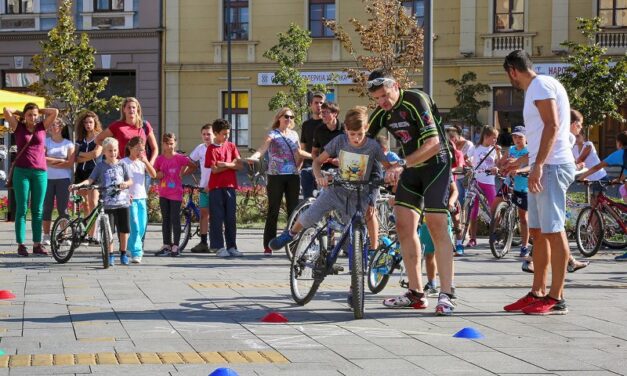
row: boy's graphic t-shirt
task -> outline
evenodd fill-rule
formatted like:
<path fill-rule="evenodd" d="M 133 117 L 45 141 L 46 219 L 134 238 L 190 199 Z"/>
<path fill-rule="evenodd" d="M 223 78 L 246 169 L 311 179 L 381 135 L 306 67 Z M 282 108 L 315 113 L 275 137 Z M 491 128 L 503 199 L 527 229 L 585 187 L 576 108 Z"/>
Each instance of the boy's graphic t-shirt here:
<path fill-rule="evenodd" d="M 207 148 L 207 152 L 205 160 L 205 167 L 210 168 L 216 166 L 218 162 L 225 162 L 230 163 L 241 157 L 235 144 L 227 141 L 220 145 L 212 144 Z M 220 188 L 233 188 L 237 189 L 237 180 L 236 171 L 233 169 L 227 169 L 221 172 L 212 172 L 209 182 L 209 190 Z"/>
<path fill-rule="evenodd" d="M 180 173 L 183 168 L 189 163 L 189 159 L 187 156 L 180 154 L 174 154 L 171 158 L 167 158 L 163 155 L 159 155 L 156 160 L 154 167 L 156 171 L 160 171 L 163 173 L 163 177 L 159 183 L 159 195 L 170 200 L 177 201 L 182 201 L 183 193 L 182 181 Z"/>
<path fill-rule="evenodd" d="M 386 157 L 383 150 L 377 142 L 369 138 L 367 138 L 365 143 L 360 147 L 355 147 L 350 144 L 346 135 L 340 135 L 331 140 L 323 149 L 333 158 L 337 157 L 339 160 L 339 169 L 340 175 L 343 179 L 351 181 L 361 181 L 370 179 L 371 174 L 375 161 L 385 161 Z"/>
<path fill-rule="evenodd" d="M 94 184 L 103 187 L 112 188 L 130 179 L 130 172 L 127 165 L 122 163 L 111 165 L 104 161 L 98 163 L 90 175 L 89 179 L 93 180 Z M 101 193 L 104 197 L 104 205 L 105 209 L 112 209 L 126 207 L 130 207 L 130 200 L 129 189 L 120 190 L 116 195 L 111 188 L 105 192 Z"/>

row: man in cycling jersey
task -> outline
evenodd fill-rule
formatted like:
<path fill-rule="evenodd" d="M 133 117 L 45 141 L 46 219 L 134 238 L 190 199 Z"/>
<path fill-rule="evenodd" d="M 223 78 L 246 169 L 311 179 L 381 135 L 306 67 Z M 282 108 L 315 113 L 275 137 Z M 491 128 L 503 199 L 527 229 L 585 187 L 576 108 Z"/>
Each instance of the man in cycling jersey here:
<path fill-rule="evenodd" d="M 417 232 L 420 216 L 424 214 L 435 245 L 437 266 L 440 278 L 441 291 L 436 308 L 436 315 L 451 315 L 456 305 L 451 301 L 453 272 L 453 245 L 447 229 L 448 189 L 451 176 L 450 154 L 438 110 L 432 99 L 425 92 L 402 90 L 391 74 L 382 70 L 375 70 L 369 76 L 367 86 L 370 95 L 376 102 L 378 106 L 370 117 L 369 133 L 373 138 L 385 127 L 401 145 L 402 160 L 385 174 L 388 181 L 397 182 L 395 201 L 395 211 L 397 231 L 403 254 L 403 261 L 408 275 L 409 289 L 403 296 L 387 299 L 383 303 L 386 307 L 395 308 L 411 307 L 417 309 L 425 309 L 429 304 L 423 293 L 420 269 L 421 252 Z"/>

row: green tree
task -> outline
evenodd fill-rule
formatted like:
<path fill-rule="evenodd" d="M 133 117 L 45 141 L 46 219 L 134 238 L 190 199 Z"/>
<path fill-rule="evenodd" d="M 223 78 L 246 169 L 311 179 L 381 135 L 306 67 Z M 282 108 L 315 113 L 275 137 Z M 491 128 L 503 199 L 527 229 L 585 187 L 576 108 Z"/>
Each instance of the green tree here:
<path fill-rule="evenodd" d="M 41 52 L 32 58 L 32 64 L 40 79 L 30 87 L 39 95 L 45 97 L 47 102 L 60 109 L 60 116 L 71 126 L 80 112 L 86 109 L 101 113 L 106 113 L 119 107 L 122 99 L 116 96 L 109 99 L 98 98 L 98 94 L 104 90 L 108 82 L 107 78 L 94 82 L 90 77 L 95 64 L 95 56 L 96 50 L 90 46 L 88 37 L 86 33 L 77 36 L 72 13 L 72 0 L 63 0 L 59 7 L 57 25 L 49 31 L 47 40 L 41 42 Z"/>
<path fill-rule="evenodd" d="M 480 83 L 474 83 L 477 77 L 474 72 L 470 71 L 463 74 L 460 80 L 453 79 L 453 78 L 446 80 L 446 83 L 454 87 L 457 104 L 449 111 L 449 118 L 461 121 L 465 124 L 473 126 L 480 126 L 481 122 L 478 120 L 477 115 L 480 110 L 489 106 L 490 102 L 486 100 L 477 100 L 477 96 L 490 92 L 490 86 Z"/>
<path fill-rule="evenodd" d="M 627 53 L 614 59 L 615 65 L 611 66 L 612 59 L 605 55 L 607 49 L 600 46 L 596 41 L 596 35 L 600 30 L 600 18 L 577 18 L 578 24 L 578 29 L 586 39 L 586 43 L 577 43 L 573 41 L 566 41 L 561 44 L 570 50 L 564 61 L 571 65 L 557 77 L 564 86 L 568 94 L 571 107 L 580 111 L 584 117 L 586 127 L 602 124 L 607 116 L 622 121 L 626 121 L 618 111 L 619 107 L 627 98 Z"/>
<path fill-rule="evenodd" d="M 414 15 L 409 15 L 400 0 L 361 0 L 368 17 L 366 23 L 354 18 L 347 20 L 358 36 L 362 51 L 358 52 L 351 37 L 339 23 L 333 20 L 325 21 L 325 25 L 333 31 L 337 40 L 341 43 L 343 47 L 356 61 L 357 67 L 344 69 L 357 85 L 352 90 L 362 96 L 367 96 L 366 82 L 369 72 L 378 68 L 383 68 L 392 73 L 402 88 L 410 88 L 415 86 L 412 77 L 419 73 L 423 64 L 423 30 L 418 24 Z"/>
<path fill-rule="evenodd" d="M 269 100 L 269 110 L 274 111 L 284 107 L 288 107 L 292 109 L 296 118 L 295 123 L 300 124 L 305 117 L 308 111 L 307 94 L 309 90 L 314 91 L 327 92 L 326 85 L 318 84 L 312 86 L 310 80 L 301 75 L 300 70 L 304 65 L 307 59 L 308 51 L 312 43 L 309 31 L 304 30 L 292 22 L 287 32 L 278 33 L 278 43 L 263 53 L 264 57 L 277 63 L 279 67 L 274 74 L 273 83 L 282 85 L 286 87 L 288 91 L 280 90 Z"/>

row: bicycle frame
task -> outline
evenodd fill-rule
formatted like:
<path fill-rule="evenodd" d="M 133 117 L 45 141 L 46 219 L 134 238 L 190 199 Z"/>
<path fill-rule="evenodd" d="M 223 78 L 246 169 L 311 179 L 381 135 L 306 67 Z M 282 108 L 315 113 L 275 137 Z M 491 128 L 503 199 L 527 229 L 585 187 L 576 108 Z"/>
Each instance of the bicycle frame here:
<path fill-rule="evenodd" d="M 617 222 L 621 228 L 624 234 L 627 234 L 627 224 L 623 220 L 619 213 L 615 212 L 618 211 L 623 214 L 627 214 L 627 205 L 613 201 L 602 192 L 600 192 L 596 198 L 597 203 L 595 208 L 608 214 L 612 216 Z"/>
<path fill-rule="evenodd" d="M 469 202 L 471 211 L 473 206 L 475 205 L 475 198 L 479 197 L 479 211 L 483 210 L 489 218 L 491 216 L 490 209 L 486 198 L 482 191 L 478 188 L 478 184 L 473 173 L 473 176 L 469 184 L 469 187 L 466 189 L 464 197 L 464 202 Z"/>

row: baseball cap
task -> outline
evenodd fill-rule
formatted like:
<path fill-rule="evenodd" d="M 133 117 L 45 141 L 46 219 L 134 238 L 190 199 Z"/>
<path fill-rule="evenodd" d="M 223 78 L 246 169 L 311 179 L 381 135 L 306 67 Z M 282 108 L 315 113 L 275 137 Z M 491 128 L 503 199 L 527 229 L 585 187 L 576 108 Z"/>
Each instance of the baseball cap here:
<path fill-rule="evenodd" d="M 526 131 L 524 126 L 518 125 L 520 126 L 515 126 L 512 131 L 511 135 L 525 136 Z"/>

